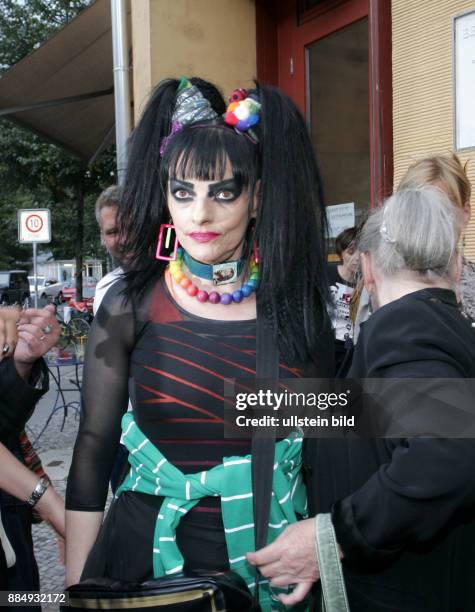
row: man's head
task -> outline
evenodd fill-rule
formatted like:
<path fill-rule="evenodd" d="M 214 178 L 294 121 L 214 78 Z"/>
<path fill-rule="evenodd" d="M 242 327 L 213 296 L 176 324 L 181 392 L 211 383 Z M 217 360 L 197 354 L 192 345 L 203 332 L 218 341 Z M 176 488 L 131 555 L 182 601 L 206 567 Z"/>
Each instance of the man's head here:
<path fill-rule="evenodd" d="M 120 260 L 122 257 L 122 252 L 118 241 L 119 235 L 117 224 L 117 214 L 119 205 L 120 191 L 119 186 L 113 185 L 104 190 L 97 199 L 95 206 L 96 219 L 100 227 L 102 242 L 105 246 L 113 258 Z"/>

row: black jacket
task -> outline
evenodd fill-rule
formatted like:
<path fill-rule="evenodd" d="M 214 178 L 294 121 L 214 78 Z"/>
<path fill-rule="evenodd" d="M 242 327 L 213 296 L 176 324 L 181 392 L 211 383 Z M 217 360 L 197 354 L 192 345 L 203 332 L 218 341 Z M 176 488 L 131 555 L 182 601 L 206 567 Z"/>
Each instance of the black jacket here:
<path fill-rule="evenodd" d="M 12 359 L 8 358 L 0 362 L 0 442 L 8 446 L 12 441 L 17 440 L 20 433 L 24 428 L 26 422 L 31 415 L 37 402 L 43 394 L 47 392 L 49 386 L 48 371 L 44 360 L 38 360 L 33 366 L 30 378 L 30 384 L 26 383 L 18 374 Z M 0 590 L 5 590 L 7 586 L 6 576 L 7 570 L 3 549 L 0 544 Z M 38 389 L 37 382 L 40 386 Z"/>
<path fill-rule="evenodd" d="M 13 436 L 17 436 L 24 428 L 38 400 L 47 392 L 49 385 L 47 368 L 43 359 L 38 360 L 33 366 L 29 384 L 22 379 L 17 372 L 12 358 L 8 358 L 0 362 L 0 442 L 5 444 Z"/>
<path fill-rule="evenodd" d="M 462 612 L 475 610 L 475 439 L 408 438 L 404 439 L 347 439 L 306 440 L 304 453 L 312 514 L 331 511 L 337 538 L 345 554 L 344 567 L 351 612 L 395 611 L 400 612 Z M 363 325 L 349 378 L 475 378 L 475 332 L 460 313 L 453 292 L 442 289 L 427 289 L 412 293 L 381 308 Z"/>

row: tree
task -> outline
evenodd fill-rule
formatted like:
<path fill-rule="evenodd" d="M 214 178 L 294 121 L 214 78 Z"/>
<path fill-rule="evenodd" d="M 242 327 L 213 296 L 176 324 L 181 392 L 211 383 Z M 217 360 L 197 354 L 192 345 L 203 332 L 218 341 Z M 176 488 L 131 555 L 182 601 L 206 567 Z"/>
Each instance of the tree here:
<path fill-rule="evenodd" d="M 54 145 L 45 142 L 32 133 L 3 119 L 0 125 L 0 178 L 3 193 L 0 197 L 0 213 L 7 221 L 0 234 L 4 241 L 0 246 L 0 265 L 13 265 L 14 261 L 25 261 L 26 250 L 16 243 L 16 221 L 11 214 L 20 207 L 49 207 L 52 211 L 53 242 L 46 247 L 52 251 L 56 258 L 76 258 L 76 285 L 78 298 L 82 296 L 82 272 L 84 255 L 106 254 L 100 245 L 93 204 L 96 197 L 100 191 L 114 181 L 115 172 L 114 151 L 106 152 L 91 166 Z M 21 5 L 13 0 L 0 0 L 0 70 L 4 71 L 51 36 L 90 3 L 85 0 L 25 0 Z"/>

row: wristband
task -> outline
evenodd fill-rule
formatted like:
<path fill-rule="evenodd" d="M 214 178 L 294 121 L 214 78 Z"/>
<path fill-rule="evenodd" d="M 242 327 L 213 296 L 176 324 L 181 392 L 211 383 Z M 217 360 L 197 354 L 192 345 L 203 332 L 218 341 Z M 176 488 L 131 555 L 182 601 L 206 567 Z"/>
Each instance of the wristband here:
<path fill-rule="evenodd" d="M 50 484 L 49 478 L 41 477 L 36 486 L 30 495 L 26 500 L 26 502 L 32 509 L 36 505 L 49 486 Z"/>

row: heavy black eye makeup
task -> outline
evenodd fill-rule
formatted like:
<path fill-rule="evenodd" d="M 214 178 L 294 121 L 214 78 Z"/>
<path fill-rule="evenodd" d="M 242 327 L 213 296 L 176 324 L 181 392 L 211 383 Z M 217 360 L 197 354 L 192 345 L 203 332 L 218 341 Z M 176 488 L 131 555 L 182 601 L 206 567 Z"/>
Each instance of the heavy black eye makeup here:
<path fill-rule="evenodd" d="M 220 202 L 233 202 L 241 195 L 242 191 L 242 185 L 239 185 L 233 177 L 232 179 L 227 179 L 213 184 L 209 186 L 208 197 L 213 198 Z"/>
<path fill-rule="evenodd" d="M 170 191 L 176 201 L 188 201 L 192 199 L 196 194 L 194 190 L 194 185 L 192 183 L 174 178 L 170 178 L 169 185 Z"/>
<path fill-rule="evenodd" d="M 243 190 L 242 186 L 233 178 L 209 184 L 207 198 L 211 198 L 221 203 L 230 203 L 235 201 L 241 194 Z M 176 201 L 183 202 L 187 202 L 193 199 L 196 195 L 194 188 L 194 183 L 172 177 L 169 181 L 170 192 Z"/>

